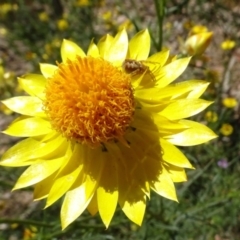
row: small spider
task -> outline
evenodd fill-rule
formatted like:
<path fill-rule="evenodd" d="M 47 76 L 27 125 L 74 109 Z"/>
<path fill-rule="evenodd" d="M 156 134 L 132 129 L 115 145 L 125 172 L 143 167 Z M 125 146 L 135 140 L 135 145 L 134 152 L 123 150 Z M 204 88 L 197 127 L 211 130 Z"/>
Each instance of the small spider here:
<path fill-rule="evenodd" d="M 139 61 L 131 59 L 125 59 L 125 60 L 122 65 L 122 67 L 127 74 L 136 75 L 140 75 L 146 73 L 150 75 L 153 80 L 155 80 L 155 77 L 151 70 L 150 71 L 149 66 L 145 65 L 144 62 L 148 63 L 146 62 L 148 61 Z M 157 63 L 152 63 L 155 64 Z"/>

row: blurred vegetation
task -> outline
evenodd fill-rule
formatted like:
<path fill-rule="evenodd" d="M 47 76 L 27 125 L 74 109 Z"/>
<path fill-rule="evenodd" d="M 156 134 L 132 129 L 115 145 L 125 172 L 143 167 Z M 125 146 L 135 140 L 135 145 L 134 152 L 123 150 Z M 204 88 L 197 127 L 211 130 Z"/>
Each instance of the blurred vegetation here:
<path fill-rule="evenodd" d="M 45 62 L 54 63 L 61 60 L 59 48 L 64 37 L 73 40 L 86 50 L 91 40 L 97 41 L 102 35 L 109 33 L 113 35 L 121 28 L 125 27 L 131 36 L 143 28 L 149 28 L 152 39 L 152 53 L 165 47 L 170 48 L 173 55 L 178 54 L 177 56 L 194 55 L 189 67 L 181 79 L 206 79 L 209 83 L 209 87 L 203 98 L 215 102 L 207 110 L 194 118 L 199 121 L 206 124 L 218 134 L 219 138 L 206 144 L 182 149 L 197 170 L 188 170 L 188 182 L 176 184 L 179 199 L 178 203 L 167 200 L 153 194 L 148 204 L 143 225 L 139 227 L 129 221 L 120 210 L 117 211 L 109 228 L 106 230 L 99 217 L 92 217 L 86 212 L 65 230 L 61 231 L 59 216 L 60 208 L 60 202 L 43 211 L 44 203 L 31 203 L 32 188 L 9 193 L 22 169 L 1 168 L 0 183 L 0 240 L 31 239 L 47 240 L 58 239 L 100 239 L 165 240 L 172 239 L 177 240 L 194 239 L 235 240 L 240 239 L 240 180 L 239 176 L 240 168 L 239 156 L 240 152 L 239 112 L 240 86 L 239 78 L 240 72 L 240 51 L 239 47 L 240 27 L 240 8 L 238 0 L 166 0 L 138 1 L 134 0 L 126 1 L 95 0 L 51 1 L 44 0 L 34 1 L 27 0 L 9 1 L 0 0 L 0 100 L 21 94 L 21 89 L 18 87 L 16 77 L 27 72 L 39 72 L 38 62 Z M 4 123 L 5 116 L 14 117 L 12 112 L 0 105 L 0 119 L 1 131 L 8 122 Z M 1 135 L 0 155 L 12 145 L 16 139 L 3 140 L 3 135 Z M 203 33 L 213 32 L 213 36 L 207 38 Z M 198 38 L 195 43 L 190 37 Z"/>

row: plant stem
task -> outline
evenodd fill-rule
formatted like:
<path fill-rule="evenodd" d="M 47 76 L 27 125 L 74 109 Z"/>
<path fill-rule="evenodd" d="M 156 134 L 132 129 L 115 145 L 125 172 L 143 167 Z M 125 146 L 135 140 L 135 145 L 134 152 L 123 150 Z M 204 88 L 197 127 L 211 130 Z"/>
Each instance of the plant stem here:
<path fill-rule="evenodd" d="M 165 0 L 154 0 L 157 16 L 158 22 L 158 43 L 157 50 L 160 51 L 161 51 L 162 47 L 163 37 L 163 23 L 165 12 Z"/>

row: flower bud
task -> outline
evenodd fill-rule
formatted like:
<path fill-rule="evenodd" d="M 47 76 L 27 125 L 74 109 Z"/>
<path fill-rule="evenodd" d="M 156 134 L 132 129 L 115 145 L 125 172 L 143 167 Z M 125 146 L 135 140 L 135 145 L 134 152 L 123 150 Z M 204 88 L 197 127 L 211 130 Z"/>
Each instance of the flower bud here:
<path fill-rule="evenodd" d="M 213 33 L 211 32 L 202 32 L 191 36 L 186 40 L 185 44 L 185 48 L 188 54 L 191 55 L 201 55 L 206 49 L 210 43 L 212 38 Z"/>

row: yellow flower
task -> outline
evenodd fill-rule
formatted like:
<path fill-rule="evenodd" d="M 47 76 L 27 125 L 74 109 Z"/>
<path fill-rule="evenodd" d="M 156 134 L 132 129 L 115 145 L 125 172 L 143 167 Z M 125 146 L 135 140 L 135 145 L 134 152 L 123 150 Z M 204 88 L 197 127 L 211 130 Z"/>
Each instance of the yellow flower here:
<path fill-rule="evenodd" d="M 37 56 L 37 54 L 33 52 L 30 51 L 25 54 L 25 58 L 28 60 L 35 59 Z"/>
<path fill-rule="evenodd" d="M 232 134 L 234 129 L 233 128 L 230 124 L 225 123 L 224 125 L 223 123 L 220 129 L 220 131 L 224 136 L 228 136 Z"/>
<path fill-rule="evenodd" d="M 218 120 L 218 116 L 216 112 L 211 111 L 207 111 L 205 115 L 206 120 L 209 122 L 216 122 Z"/>
<path fill-rule="evenodd" d="M 236 99 L 231 97 L 223 99 L 222 103 L 223 103 L 224 106 L 228 108 L 232 108 L 236 107 L 238 103 Z"/>
<path fill-rule="evenodd" d="M 235 47 L 236 43 L 235 41 L 230 40 L 226 40 L 221 43 L 221 48 L 224 50 L 230 50 Z"/>
<path fill-rule="evenodd" d="M 83 6 L 90 6 L 91 4 L 92 3 L 88 0 L 76 0 L 75 5 L 78 6 L 82 7 Z"/>
<path fill-rule="evenodd" d="M 38 14 L 38 17 L 40 21 L 44 22 L 48 22 L 49 20 L 49 16 L 46 12 L 42 12 Z"/>
<path fill-rule="evenodd" d="M 206 49 L 210 43 L 212 38 L 213 33 L 211 32 L 202 32 L 191 36 L 186 40 L 185 44 L 185 48 L 188 54 L 193 56 L 196 55 L 201 55 Z"/>
<path fill-rule="evenodd" d="M 132 20 L 126 19 L 118 28 L 119 32 L 120 31 L 125 28 L 126 30 L 130 31 L 134 29 L 134 26 L 132 22 L 130 21 Z"/>
<path fill-rule="evenodd" d="M 183 27 L 188 30 L 191 29 L 194 25 L 194 23 L 192 21 L 188 20 L 183 23 Z"/>
<path fill-rule="evenodd" d="M 8 33 L 9 32 L 7 28 L 1 27 L 0 28 L 0 33 L 2 36 L 6 36 Z"/>
<path fill-rule="evenodd" d="M 127 217 L 135 223 L 141 225 L 145 211 L 147 198 L 150 198 L 150 189 L 166 198 L 177 201 L 174 182 L 186 181 L 186 176 L 184 168 L 193 168 L 189 161 L 175 145 L 184 146 L 192 146 L 206 142 L 216 137 L 210 129 L 199 123 L 184 119 L 199 113 L 212 103 L 199 98 L 209 84 L 201 80 L 191 80 L 175 84 L 171 83 L 181 75 L 188 65 L 190 58 L 176 59 L 166 65 L 170 51 L 162 51 L 148 57 L 150 49 L 150 37 L 147 30 L 141 31 L 128 41 L 127 32 L 123 29 L 114 37 L 107 35 L 100 39 L 97 45 L 91 42 L 86 54 L 75 42 L 64 40 L 61 47 L 62 62 L 56 65 L 48 64 L 40 64 L 41 74 L 28 74 L 18 79 L 23 88 L 30 96 L 15 97 L 2 102 L 11 109 L 23 115 L 14 121 L 4 133 L 10 135 L 22 137 L 28 137 L 11 148 L 2 156 L 1 165 L 14 167 L 30 165 L 19 178 L 14 189 L 18 189 L 34 185 L 34 196 L 36 200 L 47 198 L 46 207 L 50 206 L 65 194 L 61 212 L 62 227 L 65 228 L 77 218 L 87 209 L 93 215 L 99 212 L 100 216 L 106 227 L 108 227 L 118 204 Z"/>
<path fill-rule="evenodd" d="M 208 32 L 208 28 L 206 26 L 200 25 L 194 25 L 196 26 L 192 27 L 190 34 L 190 35 L 194 35 L 199 33 Z"/>
<path fill-rule="evenodd" d="M 102 16 L 103 20 L 108 21 L 110 21 L 112 17 L 112 12 L 111 11 L 107 11 L 103 13 Z"/>
<path fill-rule="evenodd" d="M 62 19 L 61 19 L 57 21 L 57 26 L 60 31 L 62 31 L 66 30 L 69 26 L 68 22 L 66 21 L 68 20 Z"/>
<path fill-rule="evenodd" d="M 9 3 L 3 3 L 5 4 L 0 4 L 0 17 L 2 17 L 8 14 L 9 12 L 13 11 L 13 5 Z"/>
<path fill-rule="evenodd" d="M 17 4 L 4 3 L 0 4 L 0 19 L 4 19 L 10 12 L 13 12 L 18 10 L 18 4 Z"/>
<path fill-rule="evenodd" d="M 29 226 L 29 227 L 24 229 L 23 238 L 23 240 L 31 240 L 36 239 L 37 228 L 34 226 Z"/>

